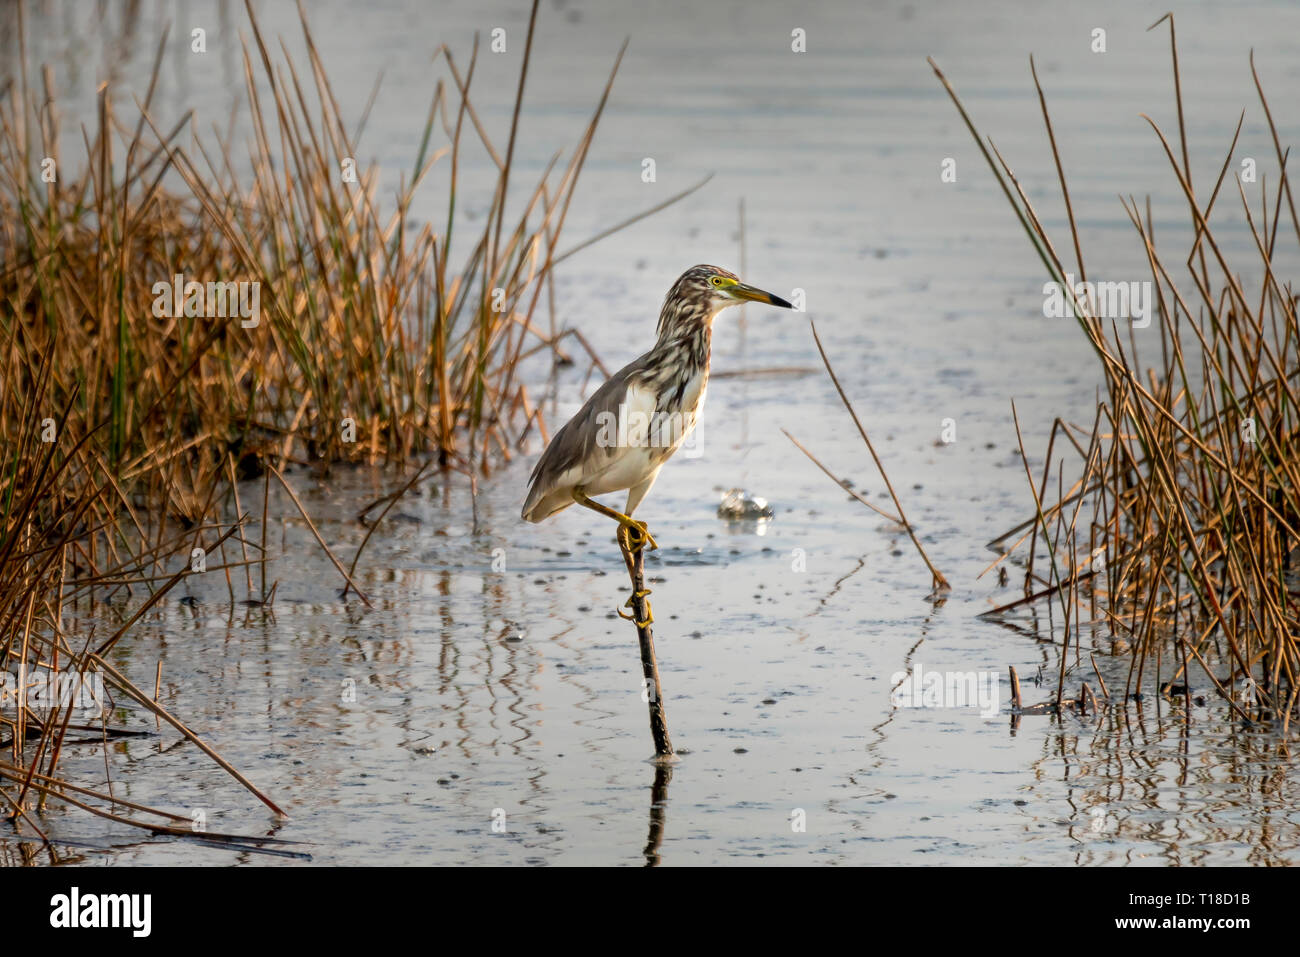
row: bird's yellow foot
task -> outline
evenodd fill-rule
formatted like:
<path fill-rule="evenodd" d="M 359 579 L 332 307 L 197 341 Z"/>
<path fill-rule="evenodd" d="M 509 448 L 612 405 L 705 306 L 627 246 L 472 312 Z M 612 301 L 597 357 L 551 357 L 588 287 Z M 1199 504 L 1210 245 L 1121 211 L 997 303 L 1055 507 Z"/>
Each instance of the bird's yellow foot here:
<path fill-rule="evenodd" d="M 651 593 L 651 589 L 643 589 L 633 593 L 623 607 L 630 609 L 634 609 L 634 603 L 639 599 L 643 599 Z M 646 621 L 639 624 L 649 624 L 654 622 L 651 606 L 648 600 L 644 601 L 646 613 Z"/>
<path fill-rule="evenodd" d="M 657 550 L 657 543 L 648 531 L 647 523 L 631 519 L 626 523 L 621 525 L 626 534 L 628 539 L 629 550 L 633 552 L 639 551 L 648 545 L 651 550 Z"/>
<path fill-rule="evenodd" d="M 643 621 L 636 620 L 635 614 L 625 614 L 621 608 L 616 609 L 616 613 L 622 618 L 626 620 L 631 621 L 639 628 L 644 628 L 654 622 L 652 611 L 649 602 L 646 602 L 646 619 Z M 622 607 L 630 607 L 632 599 L 629 599 L 629 602 Z"/>
<path fill-rule="evenodd" d="M 634 591 L 632 596 L 624 604 L 623 608 L 633 609 L 633 614 L 624 614 L 620 608 L 615 610 L 625 620 L 633 621 L 639 629 L 654 622 L 651 606 L 649 602 L 645 600 L 646 617 L 645 621 L 636 621 L 634 605 L 637 599 L 643 599 L 651 593 L 651 589 L 643 589 L 638 591 Z"/>

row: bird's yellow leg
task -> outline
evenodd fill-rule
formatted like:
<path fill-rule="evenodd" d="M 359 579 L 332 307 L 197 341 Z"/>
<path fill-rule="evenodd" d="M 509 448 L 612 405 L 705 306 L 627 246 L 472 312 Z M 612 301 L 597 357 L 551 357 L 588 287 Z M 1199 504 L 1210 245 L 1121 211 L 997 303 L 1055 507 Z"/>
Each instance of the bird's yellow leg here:
<path fill-rule="evenodd" d="M 578 504 L 586 507 L 618 522 L 621 527 L 627 530 L 628 542 L 631 551 L 637 551 L 648 545 L 653 551 L 659 547 L 649 532 L 647 524 L 634 519 L 614 509 L 597 502 L 586 495 L 582 488 L 578 487 L 572 490 L 573 500 Z"/>

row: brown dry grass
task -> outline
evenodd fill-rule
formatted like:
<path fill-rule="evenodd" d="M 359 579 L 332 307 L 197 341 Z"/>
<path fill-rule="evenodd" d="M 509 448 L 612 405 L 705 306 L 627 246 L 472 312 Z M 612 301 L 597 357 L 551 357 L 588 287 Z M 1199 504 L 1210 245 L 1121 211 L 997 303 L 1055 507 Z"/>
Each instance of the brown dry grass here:
<path fill-rule="evenodd" d="M 1213 188 L 1193 189 L 1180 94 L 1177 145 L 1147 118 L 1191 219 L 1191 247 L 1172 255 L 1155 244 L 1152 217 L 1131 196 L 1123 205 L 1144 250 L 1139 273 L 1149 273 L 1156 296 L 1158 347 L 1148 342 L 1140 355 L 1132 327 L 1102 320 L 1086 297 L 1071 296 L 1074 319 L 1101 365 L 1105 386 L 1090 428 L 1054 423 L 1042 476 L 1026 472 L 1034 500 L 1034 517 L 995 541 L 1004 557 L 1023 547 L 1026 600 L 1057 602 L 1064 626 L 1056 704 L 1063 700 L 1068 666 L 1089 661 L 1082 635 L 1097 621 L 1131 650 L 1128 690 L 1138 688 L 1148 667 L 1188 698 L 1198 674 L 1243 717 L 1277 719 L 1284 729 L 1295 709 L 1298 688 L 1300 608 L 1291 564 L 1300 535 L 1300 412 L 1294 383 L 1300 368 L 1300 331 L 1294 290 L 1273 268 L 1282 243 L 1300 239 L 1283 146 L 1257 74 L 1256 90 L 1275 145 L 1276 167 L 1261 174 L 1254 210 L 1241 181 L 1228 176 L 1241 127 L 1239 120 Z M 1071 231 L 1073 266 L 1057 250 L 1019 183 L 994 146 L 980 136 L 948 81 L 932 62 L 1053 280 L 1064 285 L 1066 272 L 1087 278 L 1083 251 L 1045 97 L 1034 74 Z M 1256 255 L 1231 263 L 1216 238 L 1215 210 L 1240 201 Z M 1170 19 L 1175 89 L 1179 90 L 1177 48 Z M 1061 449 L 1077 463 L 1067 467 Z"/>

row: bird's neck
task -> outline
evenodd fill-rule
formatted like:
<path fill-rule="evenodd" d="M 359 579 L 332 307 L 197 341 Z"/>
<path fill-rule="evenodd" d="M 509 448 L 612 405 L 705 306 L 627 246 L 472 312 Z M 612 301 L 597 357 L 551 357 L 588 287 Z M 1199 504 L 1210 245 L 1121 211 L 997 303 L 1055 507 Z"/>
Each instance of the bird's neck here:
<path fill-rule="evenodd" d="M 660 336 L 656 343 L 653 352 L 668 361 L 668 367 L 677 369 L 684 373 L 701 372 L 708 375 L 711 351 L 712 322 L 707 322 L 692 323 L 686 328 L 679 327 Z"/>

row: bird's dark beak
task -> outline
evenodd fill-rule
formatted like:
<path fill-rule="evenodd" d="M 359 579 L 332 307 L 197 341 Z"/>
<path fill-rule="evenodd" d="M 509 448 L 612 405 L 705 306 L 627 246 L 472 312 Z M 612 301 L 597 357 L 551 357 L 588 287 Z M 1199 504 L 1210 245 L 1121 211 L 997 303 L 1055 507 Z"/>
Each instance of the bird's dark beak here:
<path fill-rule="evenodd" d="M 788 309 L 793 308 L 791 303 L 782 298 L 742 282 L 738 282 L 728 288 L 727 292 L 734 298 L 739 300 L 760 302 Z"/>

